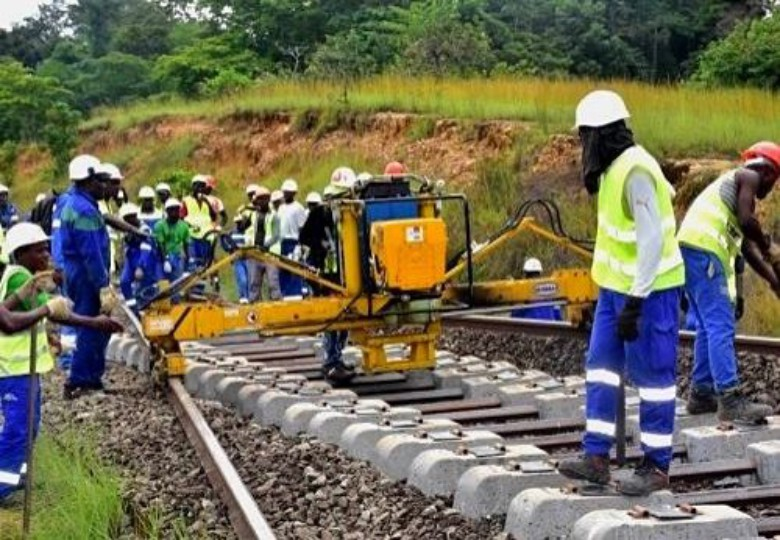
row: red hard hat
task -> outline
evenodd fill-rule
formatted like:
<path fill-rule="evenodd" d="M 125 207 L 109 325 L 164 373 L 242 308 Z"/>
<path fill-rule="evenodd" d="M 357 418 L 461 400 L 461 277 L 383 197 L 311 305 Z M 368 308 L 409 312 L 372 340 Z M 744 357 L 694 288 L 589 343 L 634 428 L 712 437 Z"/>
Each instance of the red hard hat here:
<path fill-rule="evenodd" d="M 406 174 L 406 167 L 401 163 L 397 161 L 390 161 L 385 167 L 384 171 L 384 175 L 401 175 Z"/>
<path fill-rule="evenodd" d="M 769 141 L 762 141 L 753 145 L 742 153 L 742 157 L 745 162 L 759 158 L 763 158 L 771 162 L 776 169 L 780 172 L 780 145 Z"/>
<path fill-rule="evenodd" d="M 213 189 L 215 189 L 217 185 L 217 181 L 215 177 L 209 175 L 206 180 L 206 182 L 207 186 Z"/>

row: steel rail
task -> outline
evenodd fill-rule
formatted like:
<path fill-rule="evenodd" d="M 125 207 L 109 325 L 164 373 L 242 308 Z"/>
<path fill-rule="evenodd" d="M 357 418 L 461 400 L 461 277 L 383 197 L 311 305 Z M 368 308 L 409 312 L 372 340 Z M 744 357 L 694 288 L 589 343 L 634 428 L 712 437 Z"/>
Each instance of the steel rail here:
<path fill-rule="evenodd" d="M 460 314 L 443 317 L 444 327 L 469 329 L 499 332 L 514 332 L 537 337 L 568 337 L 585 339 L 589 335 L 587 330 L 564 322 L 546 321 L 537 321 L 533 320 L 481 315 L 467 315 Z M 775 338 L 763 336 L 737 335 L 735 339 L 736 348 L 741 352 L 775 355 L 780 354 L 780 338 Z M 692 346 L 695 338 L 695 332 L 682 330 L 680 334 L 681 345 Z"/>
<path fill-rule="evenodd" d="M 257 506 L 253 497 L 243 482 L 213 432 L 179 379 L 168 379 L 168 394 L 178 417 L 190 441 L 197 451 L 206 473 L 213 486 L 227 506 L 230 520 L 240 539 L 275 540 L 276 537 Z"/>

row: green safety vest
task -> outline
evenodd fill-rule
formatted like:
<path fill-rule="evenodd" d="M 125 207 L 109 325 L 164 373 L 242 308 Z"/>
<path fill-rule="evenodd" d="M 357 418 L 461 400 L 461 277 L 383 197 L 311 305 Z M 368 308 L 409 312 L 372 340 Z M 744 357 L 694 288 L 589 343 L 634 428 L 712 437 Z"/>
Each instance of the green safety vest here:
<path fill-rule="evenodd" d="M 662 257 L 652 289 L 658 291 L 678 287 L 684 284 L 684 270 L 683 261 L 675 235 L 676 225 L 672 203 L 674 191 L 666 179 L 656 160 L 642 147 L 634 146 L 622 153 L 611 165 L 602 177 L 598 198 L 598 228 L 592 268 L 592 278 L 600 287 L 626 294 L 630 292 L 637 273 L 637 250 L 635 221 L 627 212 L 625 201 L 626 183 L 632 171 L 638 168 L 649 174 L 654 181 L 656 197 L 663 228 L 663 242 Z"/>
<path fill-rule="evenodd" d="M 208 232 L 212 229 L 211 206 L 209 202 L 205 199 L 200 202 L 191 196 L 187 196 L 183 198 L 183 203 L 187 211 L 187 215 L 184 220 L 192 227 L 191 236 L 198 239 L 203 239 Z"/>
<path fill-rule="evenodd" d="M 711 184 L 694 200 L 683 221 L 678 234 L 678 241 L 684 245 L 714 254 L 722 263 L 728 279 L 731 280 L 734 274 L 733 261 L 738 256 L 741 249 L 743 236 L 736 214 L 728 208 L 720 196 L 721 185 L 732 178 L 736 171 L 732 170 L 724 174 Z"/>
<path fill-rule="evenodd" d="M 28 329 L 11 335 L 0 334 L 0 378 L 24 375 L 29 375 L 31 338 L 31 333 Z M 37 349 L 36 372 L 40 374 L 53 370 L 54 361 L 49 349 L 47 337 L 44 325 L 40 321 L 37 325 Z M 32 275 L 24 266 L 10 265 L 6 269 L 0 281 L 0 299 L 5 299 L 7 295 L 7 290 L 10 279 L 17 274 L 22 273 L 32 279 Z"/>

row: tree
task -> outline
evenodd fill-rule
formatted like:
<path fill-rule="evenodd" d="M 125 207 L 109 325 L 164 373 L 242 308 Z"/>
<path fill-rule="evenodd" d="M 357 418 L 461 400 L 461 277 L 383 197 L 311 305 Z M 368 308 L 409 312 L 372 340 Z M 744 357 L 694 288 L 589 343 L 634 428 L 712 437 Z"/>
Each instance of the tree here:
<path fill-rule="evenodd" d="M 96 57 L 102 56 L 108 52 L 112 35 L 118 23 L 122 20 L 124 0 L 78 0 L 75 4 L 68 6 L 71 23 L 76 35 L 85 41 L 89 46 L 91 54 Z"/>
<path fill-rule="evenodd" d="M 38 76 L 18 62 L 0 62 L 0 144 L 5 146 L 23 143 L 38 143 L 48 147 L 59 169 L 67 164 L 71 150 L 75 146 L 79 116 L 69 105 L 72 97 L 55 79 Z"/>
<path fill-rule="evenodd" d="M 326 38 L 326 42 L 318 48 L 311 58 L 307 73 L 315 77 L 346 82 L 376 73 L 378 66 L 372 55 L 374 44 L 370 37 L 355 30 Z"/>
<path fill-rule="evenodd" d="M 140 1 L 135 0 L 126 4 L 123 16 L 112 35 L 111 42 L 112 50 L 145 58 L 153 58 L 170 52 L 170 36 L 174 23 L 169 17 L 168 12 L 160 5 L 154 2 Z"/>
<path fill-rule="evenodd" d="M 748 85 L 765 88 L 780 89 L 780 18 L 776 15 L 759 20 L 744 22 L 737 26 L 732 33 L 722 40 L 712 43 L 702 55 L 693 79 L 706 85 L 723 85 L 727 86 Z"/>

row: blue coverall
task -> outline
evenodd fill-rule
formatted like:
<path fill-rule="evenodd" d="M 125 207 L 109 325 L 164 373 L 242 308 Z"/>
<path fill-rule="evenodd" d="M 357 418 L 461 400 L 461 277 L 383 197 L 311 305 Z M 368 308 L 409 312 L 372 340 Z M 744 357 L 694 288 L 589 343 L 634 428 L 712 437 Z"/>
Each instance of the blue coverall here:
<path fill-rule="evenodd" d="M 0 432 L 0 501 L 21 487 L 21 478 L 26 471 L 24 464 L 26 457 L 27 415 L 27 398 L 29 390 L 29 385 L 32 379 L 28 376 L 0 378 L 0 410 L 3 420 L 3 426 Z M 37 390 L 35 398 L 35 436 L 37 437 L 40 422 L 41 398 L 40 376 L 36 376 Z"/>
<path fill-rule="evenodd" d="M 240 300 L 248 301 L 250 295 L 249 262 L 245 259 L 240 259 L 233 262 L 233 267 L 237 291 Z M 242 247 L 246 245 L 246 241 L 245 234 L 236 227 L 231 232 L 230 238 L 236 247 Z M 228 253 L 234 252 L 234 246 L 221 237 L 220 240 L 223 250 Z"/>
<path fill-rule="evenodd" d="M 137 312 L 138 302 L 143 300 L 143 295 L 153 294 L 155 285 L 158 280 L 159 259 L 152 241 L 133 235 L 127 235 L 124 240 L 126 248 L 123 268 L 120 279 L 120 287 L 128 306 Z M 136 281 L 135 274 L 139 268 L 144 273 L 141 281 Z"/>
<path fill-rule="evenodd" d="M 71 193 L 70 189 L 59 195 L 54 206 L 52 218 L 51 252 L 54 268 L 64 272 L 65 266 L 65 260 L 62 251 L 62 236 L 60 232 L 61 226 L 61 211 Z M 70 326 L 62 325 L 60 331 L 61 352 L 57 359 L 57 364 L 60 369 L 67 371 L 71 367 L 76 345 L 76 329 Z M 67 296 L 66 287 L 64 281 L 60 288 L 62 294 Z"/>
<path fill-rule="evenodd" d="M 100 290 L 109 285 L 109 239 L 104 220 L 93 197 L 77 186 L 72 186 L 61 208 L 59 232 L 64 268 L 67 295 L 74 303 L 74 313 L 89 317 L 94 317 L 100 314 Z M 105 351 L 110 335 L 92 328 L 76 328 L 76 350 L 74 354 L 68 384 L 73 387 L 102 388 L 101 380 L 105 369 Z"/>
<path fill-rule="evenodd" d="M 14 224 L 16 220 L 14 218 L 18 219 L 19 216 L 17 208 L 12 203 L 8 203 L 5 205 L 0 207 L 0 225 L 3 229 L 7 231 L 10 226 Z"/>

